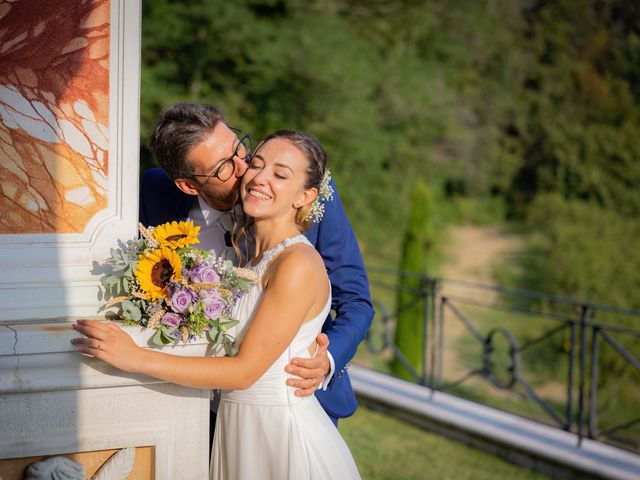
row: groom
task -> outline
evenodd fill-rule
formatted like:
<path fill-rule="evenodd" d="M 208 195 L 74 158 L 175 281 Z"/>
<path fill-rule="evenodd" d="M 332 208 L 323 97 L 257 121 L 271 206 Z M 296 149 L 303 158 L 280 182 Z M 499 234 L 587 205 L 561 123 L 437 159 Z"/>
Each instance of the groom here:
<path fill-rule="evenodd" d="M 168 221 L 190 219 L 200 226 L 200 248 L 211 249 L 231 255 L 230 242 L 231 213 L 236 203 L 241 179 L 248 167 L 250 144 L 248 136 L 228 126 L 220 110 L 210 105 L 179 103 L 164 111 L 151 136 L 149 146 L 155 158 L 162 168 L 153 168 L 146 172 L 141 180 L 140 199 L 140 221 L 147 226 L 154 226 Z M 289 379 L 287 384 L 297 388 L 296 395 L 307 396 L 315 393 L 320 403 L 337 426 L 337 420 L 354 414 L 357 404 L 347 372 L 348 363 L 355 354 L 371 323 L 374 314 L 371 303 L 367 276 L 357 242 L 338 195 L 334 193 L 333 200 L 327 203 L 322 221 L 309 227 L 304 233 L 323 257 L 332 286 L 332 308 L 336 314 L 334 319 L 328 318 L 322 329 L 329 339 L 328 354 L 325 335 L 318 336 L 318 352 L 311 359 L 295 358 L 287 367 L 288 372 L 298 377 Z"/>

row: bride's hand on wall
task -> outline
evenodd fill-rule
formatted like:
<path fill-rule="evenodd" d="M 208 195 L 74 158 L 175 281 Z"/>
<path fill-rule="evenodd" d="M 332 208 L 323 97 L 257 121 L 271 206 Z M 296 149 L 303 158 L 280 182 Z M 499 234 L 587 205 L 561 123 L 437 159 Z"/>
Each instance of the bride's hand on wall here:
<path fill-rule="evenodd" d="M 126 372 L 136 372 L 140 365 L 142 349 L 138 347 L 128 334 L 115 324 L 102 322 L 94 320 L 79 320 L 73 325 L 73 329 L 85 336 L 71 340 L 72 344 L 80 347 L 78 351 L 102 360 Z"/>

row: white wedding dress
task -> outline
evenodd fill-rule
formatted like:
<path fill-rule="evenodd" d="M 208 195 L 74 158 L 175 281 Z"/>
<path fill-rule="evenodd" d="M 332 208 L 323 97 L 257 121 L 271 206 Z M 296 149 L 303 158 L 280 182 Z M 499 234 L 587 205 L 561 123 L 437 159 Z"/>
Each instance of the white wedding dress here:
<path fill-rule="evenodd" d="M 314 395 L 307 397 L 294 396 L 294 388 L 286 385 L 286 379 L 291 376 L 283 370 L 293 357 L 310 357 L 308 350 L 315 340 L 330 310 L 331 300 L 330 294 L 324 309 L 313 319 L 303 324 L 284 352 L 254 385 L 244 390 L 223 390 L 218 410 L 209 479 L 222 480 L 250 480 L 359 479 L 358 470 L 346 444 Z M 234 307 L 233 317 L 240 322 L 236 327 L 236 338 L 240 343 L 264 292 L 259 281 Z M 301 242 L 310 244 L 303 234 L 286 240 L 264 254 L 262 259 L 257 265 L 249 267 L 262 276 L 272 259 L 290 245 Z"/>

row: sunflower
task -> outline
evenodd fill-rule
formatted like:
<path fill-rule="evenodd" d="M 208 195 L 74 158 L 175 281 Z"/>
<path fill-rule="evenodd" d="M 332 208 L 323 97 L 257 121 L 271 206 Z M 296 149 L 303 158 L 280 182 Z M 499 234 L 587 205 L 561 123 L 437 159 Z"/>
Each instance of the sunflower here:
<path fill-rule="evenodd" d="M 159 298 L 166 298 L 166 287 L 170 280 L 178 280 L 182 278 L 182 265 L 179 256 L 172 250 L 163 247 L 139 256 L 141 257 L 136 269 L 136 277 L 140 283 L 140 287 L 147 295 L 150 300 L 155 300 Z"/>
<path fill-rule="evenodd" d="M 155 239 L 159 242 L 160 246 L 172 249 L 182 248 L 195 243 L 199 243 L 199 239 L 197 238 L 200 228 L 199 226 L 194 226 L 193 221 L 179 221 L 181 222 L 171 221 L 155 227 L 153 234 Z"/>

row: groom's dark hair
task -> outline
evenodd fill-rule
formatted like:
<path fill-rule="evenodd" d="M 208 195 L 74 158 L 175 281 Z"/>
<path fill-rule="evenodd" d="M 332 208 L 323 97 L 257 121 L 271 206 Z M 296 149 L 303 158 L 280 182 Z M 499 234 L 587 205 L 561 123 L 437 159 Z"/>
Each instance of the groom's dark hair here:
<path fill-rule="evenodd" d="M 222 111 L 213 105 L 188 103 L 178 103 L 164 110 L 151 135 L 149 142 L 149 147 L 156 160 L 171 180 L 183 177 L 189 177 L 194 173 L 188 159 L 190 151 L 204 140 L 206 135 L 210 133 L 216 126 L 220 122 L 226 123 Z"/>

